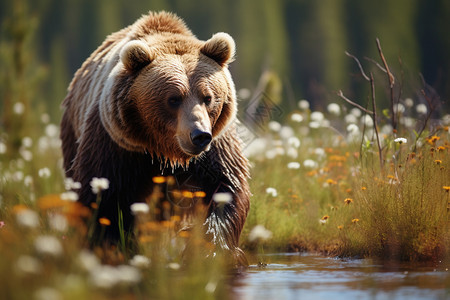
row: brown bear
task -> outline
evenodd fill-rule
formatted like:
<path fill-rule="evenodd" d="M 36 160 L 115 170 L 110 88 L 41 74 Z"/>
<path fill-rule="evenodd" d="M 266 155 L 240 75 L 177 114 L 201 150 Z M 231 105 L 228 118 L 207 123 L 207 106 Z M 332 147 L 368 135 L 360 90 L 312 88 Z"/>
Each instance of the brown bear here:
<path fill-rule="evenodd" d="M 62 147 L 66 175 L 83 184 L 79 192 L 79 201 L 88 206 L 97 200 L 89 184 L 93 177 L 104 177 L 110 181 L 109 189 L 102 192 L 102 200 L 98 209 L 98 218 L 106 216 L 112 223 L 107 228 L 106 237 L 110 240 L 119 240 L 119 210 L 123 214 L 124 229 L 132 232 L 133 218 L 129 206 L 136 202 L 144 202 L 151 195 L 155 185 L 151 179 L 157 176 L 174 176 L 206 194 L 203 201 L 207 208 L 207 215 L 204 224 L 205 237 L 219 248 L 232 253 L 237 262 L 245 262 L 245 257 L 238 247 L 239 237 L 249 210 L 249 165 L 241 150 L 242 146 L 236 132 L 236 118 L 237 104 L 234 84 L 227 66 L 234 59 L 235 43 L 227 33 L 216 33 L 207 41 L 198 40 L 179 17 L 167 12 L 154 13 L 150 12 L 130 26 L 108 36 L 101 46 L 86 60 L 74 76 L 63 104 L 64 112 L 61 124 Z M 221 207 L 212 200 L 215 193 L 232 193 L 232 201 Z"/>

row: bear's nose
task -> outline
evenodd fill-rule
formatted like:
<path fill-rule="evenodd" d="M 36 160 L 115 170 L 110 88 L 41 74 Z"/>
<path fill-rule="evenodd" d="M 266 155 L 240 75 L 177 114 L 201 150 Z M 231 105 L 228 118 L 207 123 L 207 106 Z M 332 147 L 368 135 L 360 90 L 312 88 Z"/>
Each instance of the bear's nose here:
<path fill-rule="evenodd" d="M 191 140 L 194 146 L 195 146 L 200 149 L 202 149 L 206 147 L 211 141 L 212 139 L 212 135 L 208 132 L 203 131 L 198 129 L 194 129 L 190 134 Z"/>

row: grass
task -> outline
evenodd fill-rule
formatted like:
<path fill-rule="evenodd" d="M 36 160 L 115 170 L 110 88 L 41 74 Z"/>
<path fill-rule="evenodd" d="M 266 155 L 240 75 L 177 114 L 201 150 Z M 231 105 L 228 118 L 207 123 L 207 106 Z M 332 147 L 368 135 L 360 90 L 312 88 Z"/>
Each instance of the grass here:
<path fill-rule="evenodd" d="M 251 185 L 253 195 L 252 207 L 245 231 L 247 235 L 255 224 L 262 224 L 274 234 L 266 246 L 278 250 L 304 250 L 349 257 L 371 257 L 388 260 L 417 261 L 437 261 L 448 257 L 450 246 L 450 236 L 448 229 L 450 224 L 449 199 L 450 174 L 448 170 L 450 161 L 450 137 L 448 124 L 431 128 L 416 139 L 409 134 L 416 128 L 406 126 L 401 132 L 406 137 L 406 142 L 395 142 L 397 134 L 387 133 L 382 135 L 384 160 L 382 168 L 378 163 L 378 152 L 369 135 L 362 146 L 358 141 L 363 138 L 363 133 L 338 135 L 331 125 L 344 127 L 339 122 L 319 128 L 310 128 L 311 112 L 307 110 L 292 113 L 303 117 L 291 117 L 303 121 L 289 124 L 289 130 L 271 126 L 276 130 L 268 130 L 263 140 L 269 148 L 257 147 L 264 150 L 258 153 L 251 149 L 253 165 Z M 269 149 L 277 144 L 279 155 L 273 157 Z M 297 148 L 291 146 L 293 140 L 301 140 L 301 145 Z M 269 187 L 276 188 L 277 196 L 267 191 Z M 299 162 L 300 168 L 292 168 L 292 162 Z M 399 120 L 403 122 L 407 115 L 403 115 Z M 291 135 L 283 135 L 283 130 Z"/>

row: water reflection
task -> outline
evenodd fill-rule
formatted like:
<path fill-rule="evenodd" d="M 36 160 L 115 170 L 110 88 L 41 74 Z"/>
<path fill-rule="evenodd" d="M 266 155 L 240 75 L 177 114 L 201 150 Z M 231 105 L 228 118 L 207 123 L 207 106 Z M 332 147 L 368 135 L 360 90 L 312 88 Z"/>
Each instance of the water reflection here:
<path fill-rule="evenodd" d="M 266 255 L 263 258 L 267 265 L 264 269 L 254 265 L 232 283 L 231 291 L 234 299 L 243 299 L 247 300 L 258 299 L 330 299 L 335 300 L 346 299 L 450 299 L 450 265 L 441 263 L 437 265 L 385 264 L 378 264 L 370 260 L 362 259 L 345 260 L 311 255 L 289 253 Z"/>

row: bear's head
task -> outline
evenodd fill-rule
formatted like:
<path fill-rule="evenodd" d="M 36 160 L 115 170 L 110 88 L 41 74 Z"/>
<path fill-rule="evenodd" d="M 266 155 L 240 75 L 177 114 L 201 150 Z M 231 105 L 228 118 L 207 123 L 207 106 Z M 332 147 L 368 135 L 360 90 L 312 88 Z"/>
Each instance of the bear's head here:
<path fill-rule="evenodd" d="M 132 151 L 146 151 L 173 164 L 185 165 L 192 158 L 200 155 L 209 149 L 211 144 L 236 117 L 236 96 L 234 84 L 228 69 L 228 64 L 234 59 L 235 43 L 227 33 L 217 33 L 206 41 L 201 41 L 192 36 L 173 34 L 162 34 L 129 41 L 122 46 L 117 64 L 111 73 L 105 88 L 110 90 L 108 100 L 103 105 L 102 120 L 110 136 L 122 147 Z"/>

